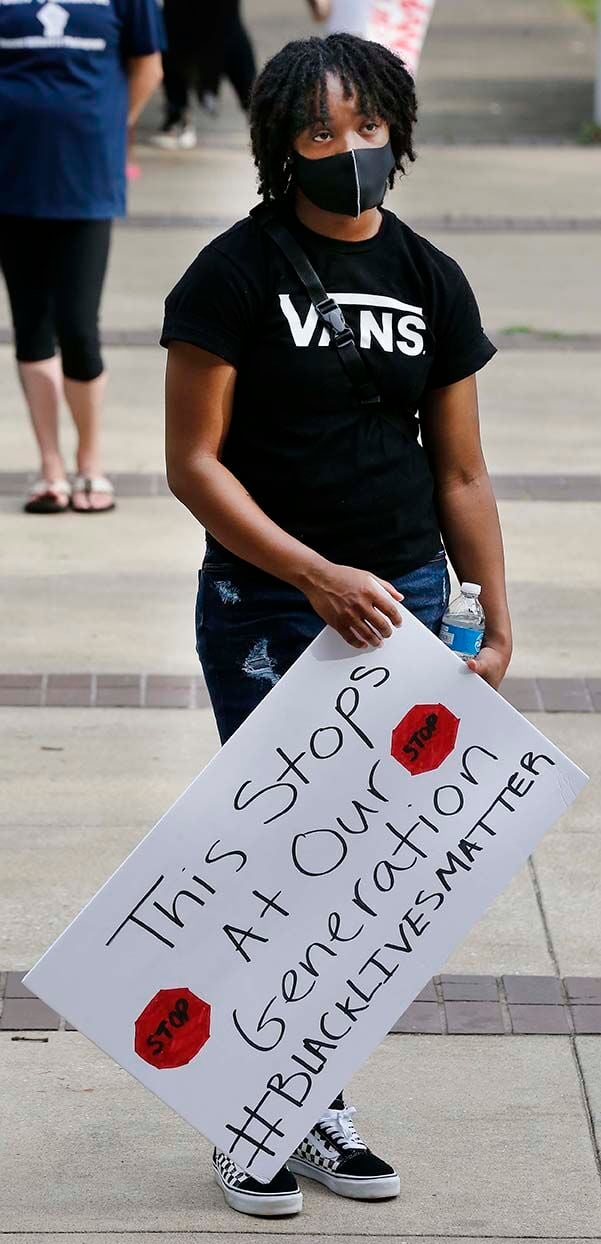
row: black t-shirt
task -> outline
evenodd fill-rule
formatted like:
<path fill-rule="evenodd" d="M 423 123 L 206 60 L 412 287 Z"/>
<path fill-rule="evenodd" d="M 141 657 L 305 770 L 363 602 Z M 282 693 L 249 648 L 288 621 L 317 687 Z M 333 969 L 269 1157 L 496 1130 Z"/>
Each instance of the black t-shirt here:
<path fill-rule="evenodd" d="M 291 212 L 285 219 L 311 260 L 327 291 L 339 302 L 383 399 L 382 405 L 358 405 L 350 383 L 310 300 L 289 262 L 252 217 L 244 219 L 203 249 L 167 298 L 161 344 L 176 340 L 192 343 L 226 360 L 237 369 L 232 421 L 221 459 L 266 513 L 284 529 L 332 561 L 396 577 L 429 561 L 441 547 L 433 497 L 433 482 L 426 456 L 417 439 L 419 403 L 427 389 L 449 385 L 479 370 L 496 351 L 485 335 L 473 293 L 458 264 L 386 210 L 378 234 L 368 241 L 351 243 L 326 238 L 307 230 Z"/>

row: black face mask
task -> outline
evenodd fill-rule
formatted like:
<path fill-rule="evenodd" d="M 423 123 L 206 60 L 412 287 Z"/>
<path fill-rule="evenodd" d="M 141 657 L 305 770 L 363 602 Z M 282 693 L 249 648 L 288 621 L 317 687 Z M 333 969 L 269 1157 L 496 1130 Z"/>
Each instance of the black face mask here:
<path fill-rule="evenodd" d="M 380 205 L 386 192 L 388 178 L 395 165 L 395 158 L 389 141 L 384 147 L 369 147 L 317 159 L 310 159 L 295 151 L 293 155 L 295 183 L 314 205 L 334 213 L 357 218 L 362 212 Z"/>

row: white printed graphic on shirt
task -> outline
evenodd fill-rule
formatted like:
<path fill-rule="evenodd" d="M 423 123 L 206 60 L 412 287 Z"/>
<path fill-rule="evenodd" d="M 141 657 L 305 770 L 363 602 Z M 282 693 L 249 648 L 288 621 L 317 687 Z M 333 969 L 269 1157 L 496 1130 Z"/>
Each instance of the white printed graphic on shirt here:
<path fill-rule="evenodd" d="M 36 15 L 43 28 L 44 36 L 27 36 L 7 38 L 0 38 L 0 48 L 9 48 L 46 49 L 50 47 L 68 48 L 81 50 L 102 51 L 106 50 L 106 40 L 100 38 L 65 35 L 65 29 L 70 18 L 70 12 L 57 0 L 36 0 L 41 7 Z M 67 0 L 71 3 L 89 3 L 107 7 L 110 0 Z M 7 0 L 0 0 L 1 5 Z"/>
<path fill-rule="evenodd" d="M 408 304 L 387 295 L 372 295 L 353 293 L 335 293 L 328 295 L 341 306 L 350 305 L 359 306 L 360 346 L 364 349 L 371 349 L 373 341 L 385 352 L 392 353 L 396 347 L 405 355 L 414 356 L 424 352 L 423 334 L 426 329 L 422 308 Z M 304 321 L 297 311 L 289 294 L 279 294 L 281 309 L 289 325 L 294 343 L 297 347 L 305 348 L 313 344 L 320 320 L 316 309 L 311 303 Z M 323 326 L 317 342 L 317 346 L 327 346 L 330 341 L 329 331 Z M 379 317 L 368 308 L 382 308 Z"/>
<path fill-rule="evenodd" d="M 62 36 L 70 16 L 67 10 L 53 0 L 49 0 L 37 14 L 37 20 L 42 24 L 46 38 L 56 39 Z"/>

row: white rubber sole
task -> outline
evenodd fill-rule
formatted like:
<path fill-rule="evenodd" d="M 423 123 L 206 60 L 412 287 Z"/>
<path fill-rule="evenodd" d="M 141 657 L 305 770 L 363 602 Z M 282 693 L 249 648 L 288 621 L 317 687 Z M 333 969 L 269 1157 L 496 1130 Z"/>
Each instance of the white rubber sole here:
<path fill-rule="evenodd" d="M 183 139 L 160 135 L 153 135 L 150 139 L 151 144 L 156 148 L 167 151 L 192 150 L 198 145 L 198 138 L 190 136 Z"/>
<path fill-rule="evenodd" d="M 294 1193 L 270 1194 L 263 1197 L 259 1194 L 254 1194 L 237 1191 L 226 1186 L 218 1172 L 214 1171 L 215 1179 L 222 1191 L 226 1202 L 231 1208 L 238 1212 L 253 1216 L 268 1217 L 277 1217 L 296 1214 L 303 1209 L 303 1196 L 301 1191 Z"/>
<path fill-rule="evenodd" d="M 312 1179 L 324 1185 L 331 1191 L 338 1195 L 346 1198 L 372 1201 L 392 1198 L 400 1195 L 400 1178 L 398 1174 L 371 1178 L 362 1178 L 345 1175 L 339 1176 L 331 1172 L 304 1162 L 302 1159 L 290 1158 L 287 1163 L 288 1168 L 295 1174 Z"/>

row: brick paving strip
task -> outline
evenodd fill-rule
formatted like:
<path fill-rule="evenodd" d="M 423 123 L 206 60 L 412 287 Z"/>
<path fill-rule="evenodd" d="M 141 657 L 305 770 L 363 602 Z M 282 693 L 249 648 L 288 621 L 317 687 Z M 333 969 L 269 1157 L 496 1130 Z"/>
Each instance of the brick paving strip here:
<path fill-rule="evenodd" d="M 495 494 L 498 500 L 584 502 L 601 501 L 601 474 L 548 474 L 495 474 L 491 476 Z M 111 472 L 111 478 L 120 497 L 140 498 L 170 496 L 170 492 L 164 474 L 156 472 Z M 21 497 L 38 476 L 34 471 L 0 471 L 0 495 Z"/>
<path fill-rule="evenodd" d="M 601 1035 L 601 978 L 515 975 L 492 976 L 482 975 L 442 975 L 434 977 L 389 1031 L 394 1034 L 467 1035 Z M 0 1032 L 45 1032 L 75 1029 L 22 985 L 23 972 L 10 971 L 0 974 Z"/>
<path fill-rule="evenodd" d="M 508 330 L 489 334 L 496 345 L 502 352 L 527 350 L 542 351 L 599 351 L 601 347 L 601 333 L 573 333 L 549 332 L 530 330 Z M 103 344 L 108 347 L 142 348 L 151 347 L 158 349 L 158 341 L 160 333 L 160 323 L 154 328 L 132 329 L 105 329 L 102 333 Z M 0 328 L 0 345 L 11 345 L 13 338 L 11 329 Z"/>
<path fill-rule="evenodd" d="M 490 233 L 578 233 L 601 232 L 601 216 L 542 216 L 478 215 L 447 213 L 437 215 L 407 216 L 407 223 L 417 232 Z M 192 214 L 131 213 L 128 217 L 117 222 L 117 229 L 151 229 L 206 230 L 223 231 L 231 227 L 236 221 L 235 217 Z"/>
<path fill-rule="evenodd" d="M 119 708 L 156 709 L 160 708 L 201 709 L 210 705 L 203 677 L 186 675 L 122 673 L 12 673 L 0 673 L 0 706 L 46 708 L 50 707 Z M 502 686 L 503 697 L 521 712 L 564 713 L 601 713 L 601 678 L 536 678 L 507 677 Z"/>

